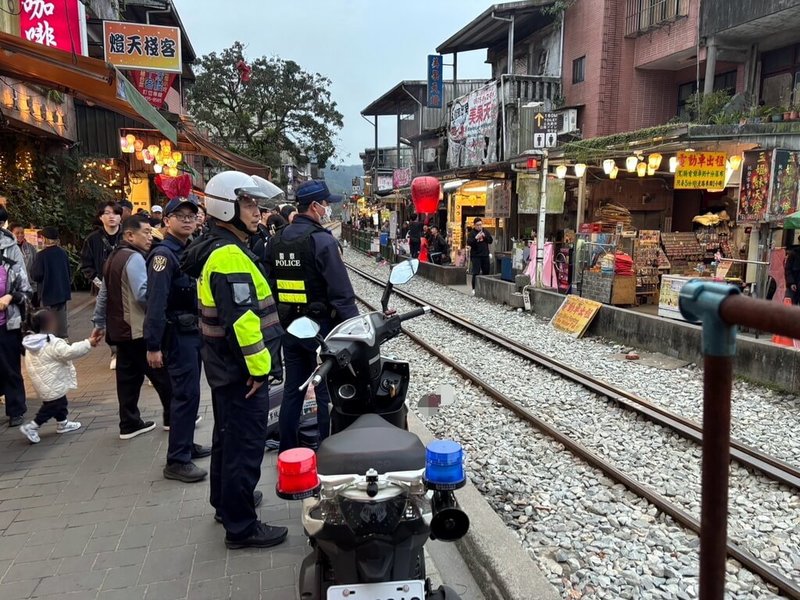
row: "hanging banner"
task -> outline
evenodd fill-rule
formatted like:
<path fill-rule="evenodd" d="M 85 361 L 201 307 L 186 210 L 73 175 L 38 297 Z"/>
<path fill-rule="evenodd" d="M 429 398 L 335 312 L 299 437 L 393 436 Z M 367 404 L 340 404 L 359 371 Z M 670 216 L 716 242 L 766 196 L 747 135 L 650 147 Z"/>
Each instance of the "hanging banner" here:
<path fill-rule="evenodd" d="M 539 176 L 534 174 L 518 173 L 517 180 L 518 214 L 538 214 L 541 195 Z M 547 182 L 545 214 L 563 214 L 565 204 L 565 180 L 550 177 Z"/>
<path fill-rule="evenodd" d="M 136 88 L 148 102 L 156 108 L 161 109 L 164 103 L 167 94 L 177 76 L 173 73 L 150 71 L 133 70 L 128 73 L 130 79 Z"/>
<path fill-rule="evenodd" d="M 498 104 L 496 84 L 492 83 L 453 101 L 450 113 L 450 120 L 448 132 L 448 167 L 454 168 L 494 163 L 497 159 L 497 136 Z"/>
<path fill-rule="evenodd" d="M 411 186 L 412 177 L 412 168 L 403 168 L 401 169 L 394 169 L 392 177 L 392 184 L 394 189 L 398 189 Z"/>
<path fill-rule="evenodd" d="M 723 152 L 704 152 L 686 151 L 678 153 L 678 164 L 675 174 L 674 189 L 708 189 L 717 190 L 725 188 L 725 180 L 727 155 Z"/>
<path fill-rule="evenodd" d="M 736 220 L 739 222 L 759 222 L 765 220 L 769 204 L 771 175 L 772 169 L 772 151 L 760 150 L 762 151 L 748 151 L 744 152 L 741 168 L 742 172 L 742 180 Z"/>
<path fill-rule="evenodd" d="M 181 31 L 178 27 L 159 26 L 113 21 L 103 21 L 105 60 L 121 69 L 141 69 L 149 71 L 163 71 L 177 73 L 182 72 L 181 47 Z"/>
<path fill-rule="evenodd" d="M 487 190 L 485 210 L 485 217 L 490 218 L 510 218 L 511 214 L 511 181 L 501 181 L 499 182 L 487 182 Z"/>
<path fill-rule="evenodd" d="M 427 99 L 426 106 L 430 108 L 443 108 L 443 97 L 442 56 L 438 55 L 428 55 L 427 60 L 428 71 L 427 92 Z"/>
<path fill-rule="evenodd" d="M 385 191 L 389 191 L 393 189 L 393 175 L 383 174 L 378 174 L 377 179 L 377 189 L 376 191 L 380 192 Z"/>
<path fill-rule="evenodd" d="M 83 4 L 76 0 L 47 1 L 43 0 L 20 0 L 19 8 L 20 37 L 35 43 L 69 52 L 83 55 L 87 55 L 84 32 L 85 15 Z"/>
<path fill-rule="evenodd" d="M 800 152 L 778 149 L 773 153 L 773 175 L 771 179 L 768 219 L 779 221 L 798 210 L 798 185 L 800 185 Z"/>

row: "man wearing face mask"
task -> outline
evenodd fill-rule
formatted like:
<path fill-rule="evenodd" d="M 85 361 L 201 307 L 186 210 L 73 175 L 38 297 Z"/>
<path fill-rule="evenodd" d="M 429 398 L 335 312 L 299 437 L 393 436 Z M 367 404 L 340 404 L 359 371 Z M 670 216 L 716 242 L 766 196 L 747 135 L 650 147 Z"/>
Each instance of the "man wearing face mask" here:
<path fill-rule="evenodd" d="M 270 271 L 270 280 L 277 295 L 278 311 L 282 325 L 286 328 L 298 317 L 307 316 L 319 323 L 322 335 L 326 336 L 335 325 L 358 314 L 353 290 L 335 238 L 320 222 L 323 217 L 330 217 L 329 203 L 342 201 L 342 197 L 331 195 L 324 181 L 311 180 L 300 185 L 296 192 L 297 213 L 290 224 L 277 232 L 271 239 L 266 252 L 266 262 Z M 298 389 L 316 367 L 316 340 L 300 340 L 287 333 L 283 337 L 285 384 L 279 419 L 280 441 L 280 452 L 298 446 L 298 429 L 305 392 Z M 320 441 L 326 438 L 330 433 L 329 394 L 325 383 L 315 388 Z"/>

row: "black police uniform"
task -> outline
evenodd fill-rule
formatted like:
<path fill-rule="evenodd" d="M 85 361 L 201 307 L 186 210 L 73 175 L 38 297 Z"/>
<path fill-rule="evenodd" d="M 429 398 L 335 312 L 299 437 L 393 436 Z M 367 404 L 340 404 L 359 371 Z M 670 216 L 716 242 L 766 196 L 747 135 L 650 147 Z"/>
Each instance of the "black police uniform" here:
<path fill-rule="evenodd" d="M 290 225 L 278 231 L 270 240 L 267 250 L 267 261 L 271 286 L 277 296 L 278 310 L 284 328 L 299 316 L 308 316 L 319 323 L 322 336 L 327 335 L 335 325 L 358 314 L 354 292 L 341 256 L 339 243 L 330 232 L 310 217 L 299 213 Z M 279 418 L 280 452 L 298 446 L 298 429 L 305 393 L 298 389 L 316 367 L 316 340 L 299 340 L 287 333 L 283 338 L 283 351 L 285 374 L 284 394 Z M 329 435 L 330 429 L 329 405 L 330 399 L 325 383 L 316 387 L 317 413 L 321 441 Z"/>
<path fill-rule="evenodd" d="M 201 361 L 200 354 L 201 340 L 198 324 L 196 280 L 180 270 L 180 260 L 186 246 L 174 236 L 167 234 L 164 240 L 153 249 L 148 257 L 148 276 L 147 309 L 144 327 L 144 334 L 148 351 L 161 351 L 169 374 L 173 392 L 169 418 L 170 429 L 167 463 L 190 463 L 193 457 L 195 421 L 199 410 Z"/>

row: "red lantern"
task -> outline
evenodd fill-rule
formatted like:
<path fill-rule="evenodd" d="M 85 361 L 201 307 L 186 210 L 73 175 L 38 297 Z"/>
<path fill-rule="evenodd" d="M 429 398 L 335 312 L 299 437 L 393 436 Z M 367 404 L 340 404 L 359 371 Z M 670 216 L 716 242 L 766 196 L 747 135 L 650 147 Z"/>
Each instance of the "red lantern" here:
<path fill-rule="evenodd" d="M 439 182 L 436 178 L 428 176 L 422 176 L 414 179 L 411 184 L 411 191 L 412 199 L 416 211 L 423 214 L 437 212 L 440 194 L 440 189 Z"/>

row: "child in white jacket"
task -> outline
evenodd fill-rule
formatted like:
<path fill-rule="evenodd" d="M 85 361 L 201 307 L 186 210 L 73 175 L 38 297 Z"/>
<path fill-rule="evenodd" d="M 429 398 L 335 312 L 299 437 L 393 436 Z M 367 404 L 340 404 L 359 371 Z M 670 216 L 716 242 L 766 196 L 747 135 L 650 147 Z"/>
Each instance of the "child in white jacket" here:
<path fill-rule="evenodd" d="M 68 402 L 66 396 L 67 391 L 77 388 L 76 371 L 71 361 L 85 355 L 101 341 L 95 337 L 71 344 L 51 333 L 59 326 L 55 314 L 49 310 L 40 310 L 32 315 L 30 321 L 30 333 L 23 339 L 26 366 L 29 378 L 43 403 L 34 419 L 20 427 L 20 431 L 32 443 L 40 443 L 39 428 L 51 418 L 55 418 L 57 422 L 56 432 L 60 434 L 75 431 L 81 427 L 81 423 L 68 420 Z"/>

